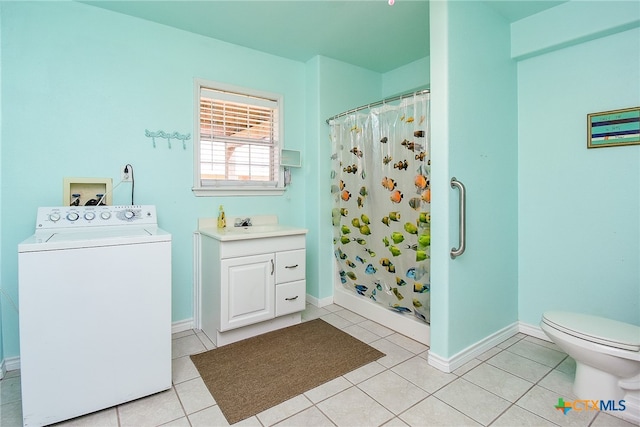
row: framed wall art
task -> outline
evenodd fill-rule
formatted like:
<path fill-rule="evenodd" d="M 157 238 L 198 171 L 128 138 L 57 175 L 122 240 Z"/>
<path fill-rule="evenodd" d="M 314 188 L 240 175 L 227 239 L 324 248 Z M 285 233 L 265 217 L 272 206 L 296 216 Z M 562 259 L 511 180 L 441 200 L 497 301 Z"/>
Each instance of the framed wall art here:
<path fill-rule="evenodd" d="M 595 148 L 630 145 L 640 145 L 640 107 L 635 107 L 623 109 L 587 114 L 587 148 Z"/>

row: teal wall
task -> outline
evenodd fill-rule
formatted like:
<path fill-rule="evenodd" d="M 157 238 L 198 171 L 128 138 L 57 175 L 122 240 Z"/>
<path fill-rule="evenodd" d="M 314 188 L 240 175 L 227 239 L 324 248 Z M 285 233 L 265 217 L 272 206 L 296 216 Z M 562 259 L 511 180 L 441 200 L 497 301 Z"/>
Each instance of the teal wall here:
<path fill-rule="evenodd" d="M 382 77 L 382 97 L 386 98 L 412 91 L 421 90 L 428 88 L 430 80 L 430 58 L 426 57 L 383 74 Z"/>
<path fill-rule="evenodd" d="M 135 167 L 136 204 L 155 204 L 158 209 L 160 226 L 173 234 L 173 322 L 192 318 L 192 234 L 197 225 L 197 218 L 216 215 L 218 205 L 223 204 L 228 215 L 277 214 L 283 223 L 305 227 L 308 206 L 302 170 L 293 170 L 293 183 L 283 196 L 245 197 L 195 197 L 191 190 L 193 183 L 193 144 L 188 142 L 186 151 L 175 141 L 171 150 L 161 139 L 154 150 L 150 139 L 144 136 L 145 129 L 193 134 L 193 81 L 196 77 L 283 94 L 285 101 L 285 148 L 301 150 L 306 161 L 313 161 L 305 153 L 305 65 L 300 63 L 74 2 L 1 2 L 2 56 L 2 132 L 1 136 L 2 228 L 2 289 L 17 302 L 17 244 L 33 233 L 36 207 L 62 204 L 62 177 L 112 177 L 117 183 L 122 165 L 130 163 Z M 2 322 L 5 358 L 19 355 L 17 314 L 3 298 Z M 114 204 L 130 204 L 130 186 L 123 184 L 114 191 Z M 319 288 L 312 275 L 309 279 L 311 289 Z M 105 269 L 118 268 L 105 259 Z"/>
<path fill-rule="evenodd" d="M 516 52 L 537 51 L 541 52 L 518 63 L 519 183 L 519 315 L 521 322 L 537 326 L 544 311 L 553 309 L 577 311 L 606 317 L 640 325 L 640 145 L 633 146 L 587 149 L 586 121 L 589 113 L 640 106 L 640 3 L 634 2 L 611 7 L 610 2 L 585 2 L 554 9 L 551 19 L 543 13 L 514 27 Z M 541 28 L 544 35 L 536 45 L 529 28 Z M 568 23 L 545 29 L 542 22 Z M 581 43 L 566 47 L 565 41 L 580 38 Z M 540 46 L 555 46 L 561 49 L 545 52 Z M 635 22 L 635 28 L 626 30 L 630 22 Z M 596 13 L 599 19 L 587 19 Z"/>
<path fill-rule="evenodd" d="M 333 236 L 331 220 L 332 199 L 330 191 L 330 162 L 331 150 L 330 129 L 326 123 L 326 119 L 347 110 L 381 99 L 382 75 L 375 72 L 324 57 L 318 57 L 308 63 L 309 80 L 314 82 L 317 90 L 316 109 L 309 113 L 309 121 L 315 122 L 314 131 L 309 140 L 309 147 L 314 147 L 314 163 L 311 167 L 317 170 L 317 184 L 314 188 L 315 194 L 310 191 L 309 195 L 314 194 L 317 208 L 308 217 L 312 220 L 309 225 L 313 230 L 311 237 L 317 232 L 318 240 L 310 239 L 318 250 L 315 254 L 317 271 L 308 271 L 312 274 L 317 274 L 320 279 L 317 296 L 320 300 L 333 296 L 334 275 Z M 316 213 L 317 218 L 312 218 Z"/>
<path fill-rule="evenodd" d="M 543 311 L 551 309 L 574 310 L 640 324 L 640 146 L 586 150 L 586 114 L 640 105 L 640 5 L 636 2 L 570 2 L 508 25 L 482 2 L 431 2 L 431 64 L 433 171 L 433 198 L 444 202 L 433 204 L 432 221 L 440 226 L 432 229 L 432 353 L 448 358 L 501 328 L 517 322 L 537 326 Z M 453 261 L 447 258 L 449 248 L 457 244 L 457 194 L 448 187 L 450 176 L 455 176 L 467 184 L 468 253 Z"/>
<path fill-rule="evenodd" d="M 512 24 L 512 37 L 511 52 L 513 58 L 524 59 L 543 54 L 634 28 L 640 26 L 640 4 L 634 0 L 601 0 L 585 2 L 573 0 L 531 16 L 522 19 Z M 631 54 L 638 54 L 637 50 L 629 49 Z"/>
<path fill-rule="evenodd" d="M 432 193 L 435 201 L 432 206 L 432 295 L 431 350 L 433 354 L 448 359 L 491 334 L 517 322 L 517 97 L 516 64 L 510 57 L 510 26 L 499 14 L 482 2 L 430 2 L 431 46 L 430 52 L 431 66 Z M 458 191 L 450 188 L 450 180 L 453 175 L 466 185 L 467 241 L 466 252 L 454 261 L 449 256 L 450 249 L 458 244 Z"/>
<path fill-rule="evenodd" d="M 192 318 L 192 235 L 199 217 L 216 215 L 218 204 L 224 204 L 227 215 L 277 214 L 281 222 L 308 228 L 308 267 L 307 294 L 321 302 L 331 301 L 334 284 L 329 163 L 331 147 L 326 117 L 382 98 L 384 75 L 320 56 L 304 64 L 74 2 L 51 2 L 5 3 L 0 3 L 2 30 L 2 90 L 3 126 L 1 135 L 2 173 L 2 286 L 17 302 L 17 244 L 33 233 L 36 207 L 62 203 L 62 177 L 112 177 L 117 184 L 121 165 L 133 163 L 136 180 L 136 203 L 157 205 L 161 226 L 173 234 L 173 322 Z M 144 134 L 145 129 L 193 133 L 193 81 L 195 77 L 285 94 L 285 148 L 301 150 L 303 167 L 293 170 L 292 184 L 283 196 L 216 198 L 193 196 L 193 154 L 191 142 L 184 151 L 176 142 L 171 150 L 159 139 L 155 150 Z M 17 315 L 3 300 L 3 328 L 6 358 L 19 355 Z M 424 61 L 399 71 L 403 77 L 414 74 L 404 85 L 390 76 L 394 90 L 403 91 L 429 83 L 415 76 L 416 66 L 425 71 Z M 126 183 L 114 190 L 114 204 L 130 203 L 130 191 Z"/>
<path fill-rule="evenodd" d="M 136 177 L 136 203 L 158 205 L 161 226 L 173 234 L 173 321 L 192 318 L 192 236 L 198 217 L 213 216 L 222 203 L 228 215 L 277 214 L 283 222 L 308 228 L 308 295 L 321 301 L 331 300 L 334 277 L 330 217 L 329 116 L 389 96 L 431 85 L 432 92 L 433 190 L 433 204 L 432 351 L 447 358 L 515 321 L 536 325 L 542 312 L 551 308 L 575 309 L 640 324 L 640 146 L 586 150 L 586 113 L 640 105 L 639 14 L 637 2 L 622 2 L 609 9 L 610 2 L 571 2 L 510 25 L 482 1 L 431 2 L 431 56 L 382 75 L 319 55 L 304 64 L 74 2 L 0 2 L 0 164 L 0 278 L 3 291 L 17 303 L 17 244 L 33 232 L 36 207 L 61 204 L 63 176 L 110 177 L 117 183 L 121 165 L 133 163 Z M 193 144 L 184 150 L 176 143 L 170 151 L 162 141 L 153 149 L 144 129 L 193 133 L 193 79 L 198 77 L 285 94 L 285 147 L 302 151 L 303 168 L 293 170 L 293 183 L 283 196 L 216 198 L 193 196 Z M 448 185 L 453 174 L 468 185 L 468 252 L 457 260 L 449 260 L 449 249 L 457 243 L 457 192 Z M 19 355 L 17 314 L 3 294 L 1 308 L 0 360 Z M 125 183 L 115 190 L 114 203 L 129 203 L 129 187 Z M 592 58 L 602 56 L 602 64 L 594 68 Z"/>
<path fill-rule="evenodd" d="M 330 128 L 326 123 L 326 119 L 347 110 L 378 101 L 384 98 L 428 87 L 429 81 L 429 57 L 422 59 L 386 73 L 381 74 L 325 57 L 317 57 L 307 63 L 307 77 L 312 87 L 306 98 L 311 108 L 308 112 L 310 134 L 307 151 L 316 155 L 316 162 L 309 167 L 314 171 L 313 179 L 317 178 L 307 194 L 317 200 L 318 209 L 308 213 L 311 246 L 318 250 L 311 255 L 317 262 L 307 271 L 312 275 L 319 277 L 318 282 L 320 286 L 317 293 L 310 292 L 321 300 L 332 296 L 335 279 L 335 268 L 332 239 L 333 235 L 330 213 L 332 208 L 332 199 L 330 191 L 330 159 L 331 153 Z M 317 232 L 318 240 L 313 238 Z"/>
<path fill-rule="evenodd" d="M 3 332 L 2 311 L 2 303 L 5 298 L 3 294 L 0 292 L 0 364 L 4 361 Z M 0 172 L 0 242 L 4 240 L 2 224 L 2 175 Z M 2 103 L 0 102 L 0 166 L 2 163 L 2 151 L 1 146 L 2 124 Z M 2 245 L 0 244 L 0 291 L 2 290 L 2 262 L 1 264 L 2 256 Z M 0 61 L 0 100 L 2 99 L 2 61 Z M 2 45 L 2 20 L 0 14 L 0 48 Z M 0 370 L 0 376 L 2 376 L 2 372 Z M 1 8 L 0 13 L 1 15 Z"/>

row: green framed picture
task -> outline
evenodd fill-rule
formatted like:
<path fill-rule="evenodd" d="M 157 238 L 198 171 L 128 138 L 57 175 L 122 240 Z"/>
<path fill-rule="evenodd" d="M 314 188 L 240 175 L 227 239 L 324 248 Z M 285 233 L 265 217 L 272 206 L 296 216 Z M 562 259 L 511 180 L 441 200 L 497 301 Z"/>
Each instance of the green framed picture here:
<path fill-rule="evenodd" d="M 587 148 L 595 148 L 630 145 L 640 145 L 640 107 L 634 107 L 623 109 L 587 114 Z"/>

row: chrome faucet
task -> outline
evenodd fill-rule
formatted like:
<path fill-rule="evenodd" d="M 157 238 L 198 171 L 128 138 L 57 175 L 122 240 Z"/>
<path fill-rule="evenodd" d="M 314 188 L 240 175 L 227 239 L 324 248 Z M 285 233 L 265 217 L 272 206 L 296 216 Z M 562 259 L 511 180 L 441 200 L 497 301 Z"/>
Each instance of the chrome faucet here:
<path fill-rule="evenodd" d="M 236 218 L 236 219 L 234 223 L 234 227 L 245 227 L 252 226 L 251 220 L 252 219 L 248 217 L 244 219 Z"/>

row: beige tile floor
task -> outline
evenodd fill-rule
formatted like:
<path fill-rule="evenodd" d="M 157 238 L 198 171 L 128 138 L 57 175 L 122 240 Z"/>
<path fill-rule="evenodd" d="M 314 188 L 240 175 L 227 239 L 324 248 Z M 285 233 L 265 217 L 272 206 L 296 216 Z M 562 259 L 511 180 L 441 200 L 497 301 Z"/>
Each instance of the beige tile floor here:
<path fill-rule="evenodd" d="M 630 426 L 634 425 L 604 412 L 570 412 L 566 415 L 554 408 L 559 397 L 573 401 L 571 383 L 576 364 L 553 344 L 522 334 L 513 336 L 452 373 L 443 373 L 427 364 L 427 347 L 336 305 L 319 308 L 309 305 L 303 314 L 304 321 L 319 317 L 385 353 L 385 357 L 238 423 L 242 426 L 484 426 Z M 227 426 L 227 422 L 188 356 L 215 347 L 201 331 L 187 331 L 173 336 L 173 386 L 170 390 L 59 424 L 63 426 L 194 426 Z M 1 381 L 0 426 L 21 426 L 20 379 L 19 372 L 11 371 Z"/>

